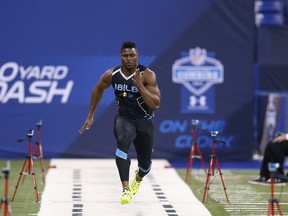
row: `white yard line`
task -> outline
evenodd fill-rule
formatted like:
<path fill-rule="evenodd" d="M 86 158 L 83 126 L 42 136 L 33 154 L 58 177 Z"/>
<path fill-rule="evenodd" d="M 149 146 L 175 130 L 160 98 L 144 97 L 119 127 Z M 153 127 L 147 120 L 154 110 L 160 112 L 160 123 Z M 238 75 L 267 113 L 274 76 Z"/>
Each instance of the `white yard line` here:
<path fill-rule="evenodd" d="M 219 176 L 213 177 L 213 182 L 210 186 L 209 195 L 210 198 L 218 202 L 223 205 L 224 209 L 228 212 L 230 216 L 248 215 L 251 216 L 262 216 L 267 215 L 268 211 L 268 197 L 266 202 L 262 197 L 264 195 L 270 195 L 270 193 L 264 192 L 258 192 L 249 184 L 239 184 L 238 180 L 236 180 L 241 178 L 240 177 L 231 173 L 228 169 L 222 170 L 224 182 L 226 187 L 229 200 L 229 204 L 228 205 L 225 196 L 224 191 Z M 206 179 L 206 175 L 202 172 L 198 172 L 194 177 L 198 180 L 204 183 Z M 282 196 L 286 192 L 275 192 L 275 196 L 282 194 Z M 279 202 L 280 206 L 288 204 Z M 275 210 L 275 214 L 278 215 L 278 211 Z"/>
<path fill-rule="evenodd" d="M 53 215 L 70 216 L 110 216 L 114 215 L 121 216 L 189 216 L 193 215 L 202 216 L 212 216 L 206 208 L 194 195 L 186 183 L 181 179 L 173 168 L 165 168 L 169 163 L 165 160 L 154 160 L 152 166 L 152 170 L 143 180 L 140 190 L 133 198 L 133 202 L 128 205 L 121 205 L 119 201 L 121 194 L 121 186 L 116 165 L 114 159 L 52 159 L 50 165 L 56 165 L 56 169 L 50 169 L 46 177 L 46 185 L 41 200 L 41 207 L 38 216 L 49 216 Z M 132 159 L 130 179 L 132 179 L 136 168 L 137 162 Z"/>

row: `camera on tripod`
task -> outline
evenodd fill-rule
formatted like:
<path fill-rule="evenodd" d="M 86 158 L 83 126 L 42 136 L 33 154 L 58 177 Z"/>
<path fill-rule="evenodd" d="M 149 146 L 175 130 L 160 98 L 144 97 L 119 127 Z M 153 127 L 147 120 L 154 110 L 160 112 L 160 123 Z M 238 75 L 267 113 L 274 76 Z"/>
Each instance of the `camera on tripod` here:
<path fill-rule="evenodd" d="M 284 182 L 288 182 L 288 174 L 285 175 L 281 173 L 280 168 L 280 163 L 269 162 L 268 164 L 268 168 L 270 173 L 270 177 L 276 178 L 283 181 Z"/>
<path fill-rule="evenodd" d="M 281 178 L 282 174 L 281 176 L 279 172 L 280 165 L 279 163 L 269 162 L 268 165 L 268 169 L 270 173 L 270 177 L 273 178 Z"/>
<path fill-rule="evenodd" d="M 7 166 L 0 171 L 4 174 L 5 179 L 4 188 L 4 197 L 2 197 L 0 206 L 0 210 L 2 210 L 2 204 L 4 207 L 4 212 L 3 216 L 11 216 L 11 212 L 10 199 L 8 197 L 8 191 L 9 187 L 8 185 L 8 181 L 10 170 L 10 161 L 7 161 Z"/>
<path fill-rule="evenodd" d="M 2 168 L 1 172 L 3 173 L 5 178 L 8 178 L 10 171 L 10 163 L 8 160 L 6 167 L 4 168 Z"/>
<path fill-rule="evenodd" d="M 32 128 L 33 129 L 29 129 L 26 135 L 27 138 L 23 139 L 18 139 L 17 142 L 22 142 L 27 140 L 31 140 L 34 134 L 34 129 Z"/>
<path fill-rule="evenodd" d="M 199 120 L 197 119 L 193 119 L 191 120 L 192 126 L 194 129 L 198 127 L 197 126 L 199 125 Z"/>
<path fill-rule="evenodd" d="M 269 162 L 268 164 L 268 168 L 270 172 L 277 172 L 277 171 L 280 166 L 280 164 L 278 163 Z"/>
<path fill-rule="evenodd" d="M 219 132 L 217 131 L 212 131 L 211 130 L 210 135 L 212 138 L 216 138 L 218 136 Z"/>
<path fill-rule="evenodd" d="M 41 128 L 42 124 L 42 120 L 38 120 L 40 121 L 36 123 L 36 126 L 39 128 Z"/>
<path fill-rule="evenodd" d="M 27 135 L 25 135 L 29 138 L 32 138 L 34 134 L 34 129 L 29 129 Z"/>

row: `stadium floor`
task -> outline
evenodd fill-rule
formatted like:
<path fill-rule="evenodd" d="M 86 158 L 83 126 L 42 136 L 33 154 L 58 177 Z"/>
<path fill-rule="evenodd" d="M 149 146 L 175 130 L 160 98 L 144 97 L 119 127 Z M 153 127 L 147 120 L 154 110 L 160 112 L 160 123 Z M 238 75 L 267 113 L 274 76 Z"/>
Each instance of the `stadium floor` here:
<path fill-rule="evenodd" d="M 122 216 L 190 216 L 197 212 L 197 216 L 211 216 L 210 213 L 202 203 L 198 201 L 186 183 L 181 179 L 168 161 L 164 160 L 153 160 L 153 167 L 151 171 L 145 178 L 138 193 L 133 198 L 133 202 L 128 205 L 121 205 L 119 201 L 121 194 L 121 186 L 114 159 L 51 159 L 51 166 L 55 166 L 55 169 L 49 169 L 46 179 L 46 183 L 41 202 L 40 210 L 37 216 L 49 216 L 53 215 L 70 216 L 92 216 L 96 215 L 107 216 L 115 215 Z M 133 179 L 133 173 L 136 168 L 137 162 L 132 159 L 130 178 Z"/>

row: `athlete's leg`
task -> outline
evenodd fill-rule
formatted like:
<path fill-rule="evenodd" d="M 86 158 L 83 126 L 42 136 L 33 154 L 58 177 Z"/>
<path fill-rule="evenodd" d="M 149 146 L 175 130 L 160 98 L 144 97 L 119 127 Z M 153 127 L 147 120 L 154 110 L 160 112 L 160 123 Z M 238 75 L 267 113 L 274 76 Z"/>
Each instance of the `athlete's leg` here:
<path fill-rule="evenodd" d="M 116 116 L 114 123 L 114 134 L 117 142 L 116 157 L 116 162 L 118 170 L 122 184 L 123 187 L 129 187 L 129 174 L 130 162 L 131 164 L 130 158 L 128 154 L 128 151 L 131 143 L 132 143 L 136 136 L 136 130 L 133 124 L 128 120 L 120 116 Z"/>
<path fill-rule="evenodd" d="M 146 121 L 140 121 L 136 123 L 137 136 L 135 140 L 134 139 L 134 144 L 137 154 L 138 165 L 139 169 L 136 171 L 135 176 L 130 186 L 130 190 L 134 196 L 138 191 L 140 187 L 143 177 L 148 174 L 151 168 L 151 162 L 152 154 L 154 143 L 154 127 L 153 120 L 148 120 Z"/>
<path fill-rule="evenodd" d="M 151 168 L 152 158 L 152 154 L 154 146 L 154 124 L 153 120 L 148 120 L 144 121 L 141 121 L 137 122 L 137 136 L 134 142 L 134 145 L 137 153 L 137 157 L 139 170 L 137 178 L 138 177 L 140 177 L 136 180 L 141 180 L 144 176 L 148 174 Z"/>

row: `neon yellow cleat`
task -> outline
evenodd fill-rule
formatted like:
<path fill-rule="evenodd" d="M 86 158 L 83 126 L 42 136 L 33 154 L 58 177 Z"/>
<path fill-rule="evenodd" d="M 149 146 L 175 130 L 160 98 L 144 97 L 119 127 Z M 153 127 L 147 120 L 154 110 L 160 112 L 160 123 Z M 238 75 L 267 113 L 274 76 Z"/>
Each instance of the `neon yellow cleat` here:
<path fill-rule="evenodd" d="M 136 178 L 138 171 L 137 169 L 135 172 L 135 176 L 130 186 L 130 190 L 133 196 L 134 195 L 138 192 L 138 191 L 140 187 L 141 183 L 141 181 L 137 181 Z"/>
<path fill-rule="evenodd" d="M 132 193 L 128 188 L 124 188 L 122 194 L 120 201 L 120 202 L 122 205 L 126 204 L 130 204 L 132 200 Z"/>

